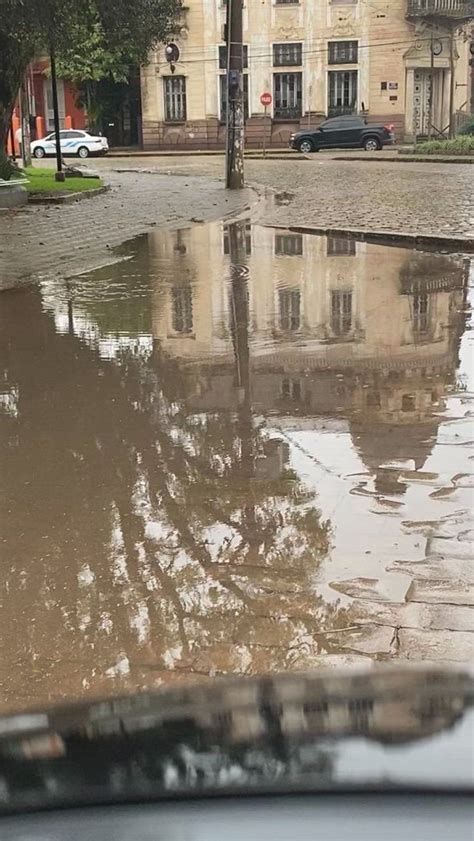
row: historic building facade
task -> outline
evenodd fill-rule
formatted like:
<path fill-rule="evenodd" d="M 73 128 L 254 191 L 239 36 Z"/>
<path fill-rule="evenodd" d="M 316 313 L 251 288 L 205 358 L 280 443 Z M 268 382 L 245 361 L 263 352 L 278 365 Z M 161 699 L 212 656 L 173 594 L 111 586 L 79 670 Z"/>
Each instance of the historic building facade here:
<path fill-rule="evenodd" d="M 268 145 L 286 145 L 291 133 L 305 125 L 317 125 L 325 116 L 364 111 L 369 121 L 394 124 L 398 138 L 411 138 L 428 134 L 429 106 L 432 87 L 432 121 L 435 135 L 449 124 L 451 62 L 455 72 L 454 97 L 455 112 L 465 113 L 470 110 L 469 21 L 473 0 L 311 0 L 243 0 L 244 84 L 247 147 L 260 146 L 265 132 Z M 149 64 L 142 69 L 143 141 L 145 148 L 217 148 L 225 141 L 226 102 L 224 29 L 227 0 L 188 0 L 179 37 L 175 40 L 180 54 L 172 67 L 166 59 L 164 46 L 151 54 Z M 259 99 L 265 91 L 273 96 L 266 115 Z"/>

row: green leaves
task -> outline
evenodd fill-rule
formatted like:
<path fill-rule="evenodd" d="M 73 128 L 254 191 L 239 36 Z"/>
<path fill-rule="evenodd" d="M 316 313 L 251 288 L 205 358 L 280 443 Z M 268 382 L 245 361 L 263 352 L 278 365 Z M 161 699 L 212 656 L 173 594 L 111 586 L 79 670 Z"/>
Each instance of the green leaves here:
<path fill-rule="evenodd" d="M 123 79 L 125 66 L 145 62 L 149 51 L 157 42 L 165 40 L 174 31 L 181 7 L 181 0 L 85 0 L 0 0 L 0 39 L 7 38 L 28 53 L 43 50 L 47 51 L 50 44 L 54 44 L 58 58 L 78 78 L 97 80 L 109 76 L 117 80 Z"/>
<path fill-rule="evenodd" d="M 75 33 L 76 37 L 74 45 L 64 49 L 59 53 L 57 61 L 57 69 L 60 77 L 80 82 L 97 81 L 107 78 L 115 82 L 126 82 L 130 66 L 137 63 L 137 51 L 129 44 L 115 46 L 107 39 L 101 22 L 96 20 L 89 31 L 80 23 L 76 28 Z"/>

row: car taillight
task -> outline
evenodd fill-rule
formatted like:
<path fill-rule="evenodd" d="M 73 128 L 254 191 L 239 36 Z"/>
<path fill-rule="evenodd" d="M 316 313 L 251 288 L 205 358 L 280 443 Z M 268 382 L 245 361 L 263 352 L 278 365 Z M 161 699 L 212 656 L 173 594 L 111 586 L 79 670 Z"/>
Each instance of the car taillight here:
<path fill-rule="evenodd" d="M 394 131 L 394 124 L 387 124 L 384 127 L 389 133 L 393 133 Z"/>

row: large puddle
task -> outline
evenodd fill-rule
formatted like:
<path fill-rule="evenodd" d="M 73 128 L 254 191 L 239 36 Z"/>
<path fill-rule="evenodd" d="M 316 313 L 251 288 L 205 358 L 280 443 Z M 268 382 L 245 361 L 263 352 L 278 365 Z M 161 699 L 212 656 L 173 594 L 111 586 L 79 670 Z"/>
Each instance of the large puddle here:
<path fill-rule="evenodd" d="M 468 659 L 473 627 L 472 523 L 469 518 L 474 482 L 472 348 L 469 300 L 472 289 L 467 258 L 270 229 L 245 222 L 152 233 L 123 248 L 124 261 L 72 279 L 43 282 L 42 288 L 0 296 L 1 563 L 0 570 L 2 709 L 23 708 L 43 701 L 128 690 L 229 673 L 250 674 L 389 658 L 460 661 Z"/>

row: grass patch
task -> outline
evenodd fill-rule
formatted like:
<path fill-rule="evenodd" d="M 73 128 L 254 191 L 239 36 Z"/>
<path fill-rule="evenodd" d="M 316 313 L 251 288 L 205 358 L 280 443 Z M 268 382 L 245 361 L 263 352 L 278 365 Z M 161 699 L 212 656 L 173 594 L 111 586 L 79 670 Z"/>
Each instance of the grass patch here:
<path fill-rule="evenodd" d="M 43 168 L 31 166 L 24 171 L 28 179 L 28 183 L 24 185 L 29 193 L 59 193 L 82 192 L 91 190 L 103 186 L 103 181 L 99 178 L 88 178 L 76 177 L 66 178 L 65 182 L 59 182 L 55 181 L 55 169 L 51 168 Z"/>
<path fill-rule="evenodd" d="M 474 136 L 464 135 L 451 140 L 433 140 L 417 144 L 412 151 L 413 154 L 434 155 L 450 155 L 455 156 L 470 155 L 474 155 Z"/>

